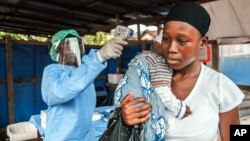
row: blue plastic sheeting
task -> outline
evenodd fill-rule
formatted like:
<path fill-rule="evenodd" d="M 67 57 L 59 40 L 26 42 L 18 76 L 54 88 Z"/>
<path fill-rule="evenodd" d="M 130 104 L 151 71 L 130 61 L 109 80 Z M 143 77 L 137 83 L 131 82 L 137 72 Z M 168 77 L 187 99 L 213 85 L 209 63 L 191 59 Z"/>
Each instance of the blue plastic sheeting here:
<path fill-rule="evenodd" d="M 152 46 L 153 45 L 149 44 L 146 46 L 146 50 L 151 50 Z"/>
<path fill-rule="evenodd" d="M 15 97 L 14 101 L 15 105 L 15 122 L 27 121 L 30 119 L 31 115 L 38 114 L 40 113 L 40 110 L 45 109 L 47 109 L 47 107 L 45 103 L 43 101 L 41 97 L 41 89 L 39 85 L 42 85 L 39 83 L 17 83 L 15 84 L 14 85 L 14 89 Z"/>
<path fill-rule="evenodd" d="M 14 78 L 37 77 L 42 77 L 42 75 L 44 67 L 52 62 L 48 54 L 48 48 L 45 46 L 23 45 L 15 45 L 14 43 L 13 52 L 13 64 L 14 70 L 13 69 L 14 77 Z M 15 83 L 14 86 L 14 90 L 15 118 L 15 122 L 28 121 L 31 115 L 40 113 L 40 110 L 46 109 L 47 107 L 45 103 L 43 101 L 41 97 L 41 84 L 42 83 L 39 82 L 35 83 Z"/>
<path fill-rule="evenodd" d="M 52 62 L 48 54 L 48 48 L 45 46 L 23 45 L 19 45 L 13 44 L 13 72 L 14 78 L 40 77 L 41 78 L 44 67 Z M 14 102 L 15 122 L 28 121 L 31 115 L 41 113 L 39 111 L 47 108 L 46 104 L 44 103 L 41 97 L 41 82 L 35 83 L 14 83 Z M 0 127 L 5 127 L 8 123 L 8 102 L 7 98 L 6 85 L 0 85 L 0 114 L 1 116 Z M 0 79 L 6 79 L 6 75 L 5 44 L 0 44 L 0 67 L 1 65 L 0 74 Z"/>
<path fill-rule="evenodd" d="M 6 75 L 6 54 L 5 56 L 6 53 L 5 44 L 1 44 L 0 42 L 0 79 L 5 79 Z"/>
<path fill-rule="evenodd" d="M 0 123 L 0 127 L 3 127 L 7 125 L 8 121 L 8 107 L 6 91 L 6 85 L 4 84 L 0 84 L 0 116 L 1 118 Z M 0 42 L 0 79 L 5 79 L 6 77 L 6 55 L 5 44 L 1 44 Z"/>
<path fill-rule="evenodd" d="M 140 52 L 142 52 L 142 50 L 141 46 L 134 46 L 130 47 L 124 47 L 123 49 L 123 53 L 121 57 L 122 58 L 121 65 L 122 68 L 128 68 L 128 64 L 131 60 L 132 59 Z"/>
<path fill-rule="evenodd" d="M 118 63 L 116 59 L 111 59 L 109 60 L 108 61 L 107 72 L 110 73 L 115 73 L 117 68 L 117 63 Z"/>
<path fill-rule="evenodd" d="M 14 71 L 13 69 L 14 74 L 14 78 L 25 77 L 40 77 L 42 76 L 43 68 L 48 64 L 52 63 L 52 62 L 48 54 L 48 48 L 45 46 L 24 45 L 15 45 L 14 43 L 13 52 L 13 65 Z"/>
<path fill-rule="evenodd" d="M 47 109 L 47 106 L 44 102 L 42 98 L 41 89 L 41 82 L 32 83 L 36 86 L 33 87 L 35 87 L 34 91 L 36 92 L 32 94 L 34 94 L 34 102 L 33 100 L 34 104 L 34 112 L 33 112 L 34 114 L 39 113 L 40 113 L 40 109 L 41 110 Z"/>
<path fill-rule="evenodd" d="M 0 123 L 0 127 L 5 127 L 8 123 L 8 105 L 7 101 L 8 101 L 6 93 L 6 85 L 0 85 L 0 116 L 1 118 Z"/>
<path fill-rule="evenodd" d="M 250 68 L 250 56 L 240 56 L 236 57 L 227 57 L 221 58 L 220 65 L 220 72 L 221 72 L 226 75 L 233 81 L 237 84 L 240 85 L 246 86 L 250 86 L 250 74 L 249 76 Z"/>

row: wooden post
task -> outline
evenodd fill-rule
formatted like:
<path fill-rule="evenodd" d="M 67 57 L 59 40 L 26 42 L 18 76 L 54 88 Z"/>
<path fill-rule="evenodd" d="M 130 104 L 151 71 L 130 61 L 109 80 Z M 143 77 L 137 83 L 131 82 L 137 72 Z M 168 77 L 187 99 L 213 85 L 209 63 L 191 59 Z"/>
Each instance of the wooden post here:
<path fill-rule="evenodd" d="M 161 28 L 161 26 L 159 22 L 157 22 L 157 35 L 159 35 Z"/>
<path fill-rule="evenodd" d="M 118 14 L 116 14 L 116 26 L 119 25 L 120 25 L 120 15 Z"/>
<path fill-rule="evenodd" d="M 140 41 L 141 40 L 140 29 L 140 23 L 137 23 L 137 32 L 138 40 Z"/>
<path fill-rule="evenodd" d="M 142 40 L 142 51 L 148 50 L 147 49 L 147 41 L 146 40 Z"/>
<path fill-rule="evenodd" d="M 122 68 L 121 63 L 122 59 L 123 58 L 119 57 L 115 60 L 117 60 L 117 69 L 118 67 L 121 71 L 121 66 Z M 116 26 L 120 25 L 120 15 L 118 14 L 116 14 Z"/>
<path fill-rule="evenodd" d="M 212 68 L 218 71 L 219 69 L 219 47 L 216 41 L 209 41 L 210 44 L 211 42 L 212 47 L 211 45 L 212 53 Z"/>
<path fill-rule="evenodd" d="M 15 118 L 14 109 L 14 89 L 13 72 L 13 58 L 12 43 L 11 39 L 7 38 L 6 39 L 6 64 L 7 80 L 6 78 L 7 82 L 7 89 L 8 105 L 8 114 L 9 124 L 15 123 L 14 122 L 14 116 Z"/>

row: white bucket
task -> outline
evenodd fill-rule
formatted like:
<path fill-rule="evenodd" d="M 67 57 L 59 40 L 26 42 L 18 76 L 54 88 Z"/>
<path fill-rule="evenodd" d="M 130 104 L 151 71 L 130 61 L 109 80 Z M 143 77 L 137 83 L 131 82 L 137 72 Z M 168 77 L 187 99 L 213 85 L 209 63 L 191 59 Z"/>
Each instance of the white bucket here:
<path fill-rule="evenodd" d="M 123 78 L 123 74 L 108 74 L 108 82 L 114 84 L 118 84 L 121 79 Z"/>

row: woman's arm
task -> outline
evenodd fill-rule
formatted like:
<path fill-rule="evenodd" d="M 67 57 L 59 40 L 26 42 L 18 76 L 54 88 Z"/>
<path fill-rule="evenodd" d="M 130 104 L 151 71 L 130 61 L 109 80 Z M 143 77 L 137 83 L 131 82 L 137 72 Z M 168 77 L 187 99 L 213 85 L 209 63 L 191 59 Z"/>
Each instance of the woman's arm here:
<path fill-rule="evenodd" d="M 123 121 L 125 124 L 130 126 L 135 125 L 140 123 L 144 123 L 150 116 L 151 109 L 151 105 L 150 104 L 145 102 L 145 98 L 143 97 L 139 97 L 132 99 L 133 97 L 133 93 L 130 92 L 130 93 L 123 98 L 120 104 L 121 104 L 122 109 L 121 112 Z M 140 104 L 143 103 L 141 106 L 136 106 L 139 104 Z"/>
<path fill-rule="evenodd" d="M 219 116 L 220 120 L 219 125 L 221 140 L 222 141 L 229 141 L 230 139 L 230 125 L 239 124 L 240 124 L 238 113 L 238 107 L 237 107 L 233 108 L 233 109 L 229 111 L 224 113 L 220 113 Z"/>

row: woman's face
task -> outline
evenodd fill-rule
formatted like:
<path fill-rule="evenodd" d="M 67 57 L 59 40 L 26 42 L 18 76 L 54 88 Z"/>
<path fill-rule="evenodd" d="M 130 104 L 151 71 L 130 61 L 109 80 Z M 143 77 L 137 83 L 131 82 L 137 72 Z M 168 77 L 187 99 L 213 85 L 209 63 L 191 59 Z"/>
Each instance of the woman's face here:
<path fill-rule="evenodd" d="M 179 70 L 186 67 L 191 64 L 197 61 L 198 61 L 198 59 L 199 51 L 204 41 L 205 44 L 206 42 L 205 38 L 201 36 L 200 32 L 195 28 L 189 24 L 185 22 L 177 21 L 170 21 L 165 24 L 163 33 L 162 46 L 163 50 L 163 55 L 166 59 L 167 63 L 171 69 L 175 70 Z"/>

